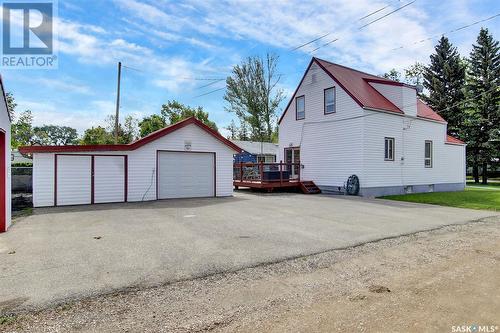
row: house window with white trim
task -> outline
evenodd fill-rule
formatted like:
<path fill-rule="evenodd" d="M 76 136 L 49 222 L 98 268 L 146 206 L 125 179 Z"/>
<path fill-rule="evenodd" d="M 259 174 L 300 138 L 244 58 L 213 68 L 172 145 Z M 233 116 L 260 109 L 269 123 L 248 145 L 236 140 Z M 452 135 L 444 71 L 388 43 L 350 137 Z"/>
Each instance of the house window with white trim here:
<path fill-rule="evenodd" d="M 428 140 L 426 140 L 425 143 L 425 151 L 424 164 L 426 168 L 432 168 L 433 163 L 432 159 L 433 155 L 433 145 L 432 141 Z"/>
<path fill-rule="evenodd" d="M 296 119 L 299 120 L 305 119 L 305 96 L 300 96 L 296 98 Z"/>
<path fill-rule="evenodd" d="M 336 112 L 335 99 L 335 87 L 331 87 L 324 90 L 324 113 L 327 114 L 335 113 Z"/>
<path fill-rule="evenodd" d="M 394 138 L 386 137 L 385 140 L 385 151 L 384 160 L 387 161 L 394 161 L 395 141 L 395 139 Z"/>

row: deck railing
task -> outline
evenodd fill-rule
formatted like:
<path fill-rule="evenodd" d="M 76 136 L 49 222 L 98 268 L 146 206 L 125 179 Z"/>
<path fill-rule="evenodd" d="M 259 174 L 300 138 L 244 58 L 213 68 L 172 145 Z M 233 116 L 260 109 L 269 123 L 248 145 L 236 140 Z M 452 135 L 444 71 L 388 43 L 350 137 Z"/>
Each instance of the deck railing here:
<path fill-rule="evenodd" d="M 262 162 L 260 163 L 235 163 L 233 166 L 233 180 L 243 183 L 250 183 L 254 182 L 265 183 L 277 182 L 281 183 L 293 181 L 300 181 L 300 177 L 301 167 L 300 163 L 285 163 L 281 162 L 277 163 L 266 163 Z"/>

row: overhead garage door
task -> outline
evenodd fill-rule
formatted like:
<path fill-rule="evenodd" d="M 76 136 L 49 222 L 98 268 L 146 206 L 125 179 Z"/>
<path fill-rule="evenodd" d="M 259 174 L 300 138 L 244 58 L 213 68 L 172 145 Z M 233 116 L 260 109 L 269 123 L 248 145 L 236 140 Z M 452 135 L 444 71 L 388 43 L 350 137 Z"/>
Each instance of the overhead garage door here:
<path fill-rule="evenodd" d="M 158 154 L 158 199 L 177 198 L 210 197 L 215 196 L 215 153 L 175 152 L 159 151 Z"/>
<path fill-rule="evenodd" d="M 125 156 L 120 156 L 78 155 L 56 155 L 56 206 L 99 203 L 120 202 L 126 201 L 126 167 Z"/>
<path fill-rule="evenodd" d="M 125 165 L 124 156 L 100 156 L 96 155 L 94 158 L 94 203 L 125 202 Z"/>
<path fill-rule="evenodd" d="M 56 179 L 56 205 L 66 205 L 89 204 L 91 203 L 91 156 L 65 155 L 56 155 L 57 162 Z"/>

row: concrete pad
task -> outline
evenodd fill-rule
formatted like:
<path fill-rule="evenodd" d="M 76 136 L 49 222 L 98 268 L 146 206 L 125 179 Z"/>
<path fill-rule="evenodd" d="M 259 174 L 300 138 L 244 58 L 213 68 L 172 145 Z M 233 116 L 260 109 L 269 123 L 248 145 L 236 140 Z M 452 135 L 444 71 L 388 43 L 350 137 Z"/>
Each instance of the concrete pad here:
<path fill-rule="evenodd" d="M 470 221 L 493 216 L 500 221 L 500 213 L 383 200 L 352 197 L 292 194 L 272 194 L 268 195 L 239 192 L 232 198 L 183 199 L 136 203 L 36 209 L 33 215 L 19 221 L 6 233 L 0 235 L 0 313 L 28 308 L 41 307 L 69 299 L 83 297 L 129 287 L 149 286 L 221 272 L 354 245 L 369 241 L 436 228 L 444 225 L 465 223 Z"/>

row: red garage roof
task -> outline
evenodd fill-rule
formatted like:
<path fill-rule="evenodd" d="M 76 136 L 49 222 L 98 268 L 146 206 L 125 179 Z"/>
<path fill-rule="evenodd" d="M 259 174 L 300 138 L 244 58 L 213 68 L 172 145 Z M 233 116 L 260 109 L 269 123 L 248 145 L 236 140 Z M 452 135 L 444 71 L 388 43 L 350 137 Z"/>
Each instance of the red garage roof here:
<path fill-rule="evenodd" d="M 240 152 L 242 148 L 240 148 L 229 140 L 225 138 L 217 132 L 200 121 L 193 117 L 191 117 L 177 123 L 156 131 L 138 140 L 128 144 L 94 145 L 78 145 L 56 146 L 27 146 L 19 147 L 19 151 L 24 154 L 31 153 L 43 153 L 66 152 L 78 152 L 101 151 L 129 151 L 134 150 L 157 139 L 173 132 L 188 125 L 193 124 L 199 127 L 209 134 L 235 151 Z"/>

